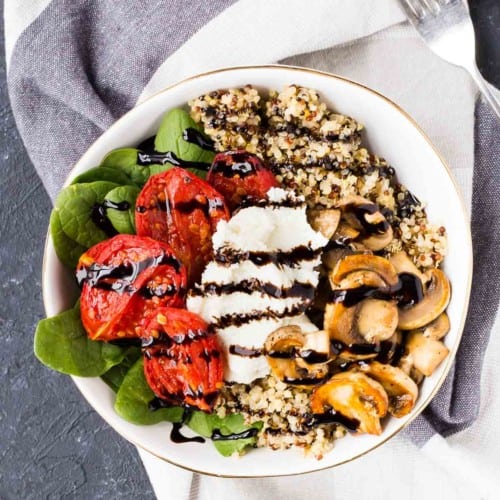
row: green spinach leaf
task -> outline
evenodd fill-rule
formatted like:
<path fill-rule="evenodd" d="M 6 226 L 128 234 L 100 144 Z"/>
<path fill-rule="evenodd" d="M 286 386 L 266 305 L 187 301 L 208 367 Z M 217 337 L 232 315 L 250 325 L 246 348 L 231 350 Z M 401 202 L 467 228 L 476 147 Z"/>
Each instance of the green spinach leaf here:
<path fill-rule="evenodd" d="M 99 181 L 108 181 L 123 185 L 132 185 L 134 184 L 130 178 L 126 173 L 121 171 L 116 168 L 102 167 L 101 166 L 90 169 L 76 177 L 72 182 L 72 184 L 85 183 Z"/>
<path fill-rule="evenodd" d="M 214 414 L 209 414 L 199 411 L 193 412 L 186 424 L 195 432 L 207 438 L 211 438 L 213 431 L 218 430 L 222 435 L 240 434 L 252 428 L 259 430 L 262 428 L 262 422 L 257 422 L 251 425 L 245 424 L 242 414 L 231 414 L 223 418 L 221 418 Z M 248 438 L 229 440 L 214 440 L 213 443 L 217 450 L 224 456 L 229 456 L 236 452 L 241 452 L 248 446 L 253 446 L 256 442 L 256 436 L 252 436 Z"/>
<path fill-rule="evenodd" d="M 174 108 L 167 113 L 163 118 L 155 139 L 155 149 L 160 152 L 164 152 L 171 151 L 183 160 L 200 162 L 211 163 L 215 155 L 212 151 L 208 151 L 195 144 L 188 142 L 183 138 L 183 134 L 186 129 L 191 128 L 203 133 L 203 129 L 201 125 L 196 123 L 186 111 L 180 108 Z M 199 172 L 194 172 L 197 176 Z"/>
<path fill-rule="evenodd" d="M 117 393 L 115 404 L 115 411 L 124 419 L 132 423 L 140 425 L 151 425 L 163 421 L 178 422 L 182 420 L 183 409 L 179 407 L 165 408 L 154 411 L 149 410 L 149 402 L 155 397 L 146 380 L 144 374 L 144 366 L 142 357 L 140 357 L 127 373 Z"/>
<path fill-rule="evenodd" d="M 120 186 L 113 189 L 106 194 L 105 200 L 117 204 L 124 203 L 128 204 L 128 208 L 124 210 L 107 207 L 106 210 L 106 214 L 115 229 L 120 233 L 131 234 L 135 234 L 135 205 L 136 199 L 140 192 L 140 188 L 129 185 L 127 186 Z"/>
<path fill-rule="evenodd" d="M 80 256 L 85 252 L 87 248 L 79 244 L 67 236 L 63 230 L 62 227 L 58 211 L 52 210 L 49 223 L 50 231 L 53 241 L 55 251 L 59 259 L 63 264 L 72 269 L 76 267 Z"/>
<path fill-rule="evenodd" d="M 88 248 L 109 237 L 104 231 L 95 224 L 92 218 L 92 212 L 95 206 L 102 203 L 107 193 L 119 185 L 105 181 L 98 181 L 90 183 L 70 185 L 62 190 L 57 197 L 55 205 L 55 209 L 58 213 L 62 229 L 68 238 L 75 241 L 83 247 Z"/>
<path fill-rule="evenodd" d="M 103 342 L 90 340 L 87 336 L 80 319 L 80 307 L 67 310 L 53 317 L 41 320 L 38 324 L 35 332 L 34 345 L 34 351 L 36 356 L 42 363 L 55 370 L 66 374 L 87 377 L 93 377 L 101 375 L 122 361 L 125 355 L 125 350 L 118 346 Z"/>
<path fill-rule="evenodd" d="M 121 148 L 112 151 L 105 156 L 102 161 L 100 166 L 119 170 L 125 173 L 133 182 L 139 186 L 143 186 L 149 177 L 150 175 L 150 170 L 149 166 L 144 166 L 138 165 L 138 150 L 133 148 Z"/>
<path fill-rule="evenodd" d="M 124 358 L 119 364 L 112 367 L 105 373 L 101 377 L 108 386 L 115 392 L 117 392 L 129 370 L 141 355 L 141 348 L 133 346 L 126 349 Z"/>

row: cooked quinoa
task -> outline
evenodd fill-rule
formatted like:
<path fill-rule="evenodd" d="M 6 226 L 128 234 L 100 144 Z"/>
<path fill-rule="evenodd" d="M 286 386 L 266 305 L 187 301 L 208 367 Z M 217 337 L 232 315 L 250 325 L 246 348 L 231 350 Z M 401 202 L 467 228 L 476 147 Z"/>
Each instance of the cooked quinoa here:
<path fill-rule="evenodd" d="M 354 119 L 329 109 L 316 91 L 291 84 L 279 92 L 271 90 L 267 96 L 259 92 L 250 85 L 240 88 L 214 91 L 190 101 L 191 115 L 195 121 L 202 124 L 205 132 L 214 142 L 216 151 L 243 149 L 256 154 L 269 165 L 282 185 L 304 196 L 309 208 L 332 208 L 344 197 L 359 195 L 377 204 L 393 227 L 393 240 L 382 252 L 385 257 L 404 249 L 420 270 L 425 271 L 440 265 L 446 253 L 446 229 L 429 223 L 422 203 L 397 181 L 395 169 L 383 159 L 362 146 L 361 133 L 363 126 Z M 243 415 L 247 423 L 262 422 L 263 426 L 256 446 L 277 449 L 296 447 L 304 448 L 305 453 L 320 458 L 332 448 L 334 440 L 346 434 L 342 426 L 331 424 L 311 427 L 307 425 L 307 417 L 310 413 L 308 390 L 288 385 L 270 375 L 249 385 L 239 384 L 226 385 L 222 392 L 216 411 L 222 418 L 227 412 L 237 411 Z"/>

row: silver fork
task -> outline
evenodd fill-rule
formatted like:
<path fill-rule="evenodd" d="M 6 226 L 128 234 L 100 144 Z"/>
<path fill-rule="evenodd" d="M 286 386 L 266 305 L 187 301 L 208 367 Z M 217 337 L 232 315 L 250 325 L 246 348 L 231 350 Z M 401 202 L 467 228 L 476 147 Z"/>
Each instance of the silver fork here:
<path fill-rule="evenodd" d="M 464 0 L 399 0 L 410 22 L 433 52 L 443 59 L 451 63 L 464 68 L 469 72 L 476 84 L 499 118 L 500 118 L 500 103 L 492 93 L 477 67 L 475 59 L 475 41 L 474 30 L 467 6 Z"/>

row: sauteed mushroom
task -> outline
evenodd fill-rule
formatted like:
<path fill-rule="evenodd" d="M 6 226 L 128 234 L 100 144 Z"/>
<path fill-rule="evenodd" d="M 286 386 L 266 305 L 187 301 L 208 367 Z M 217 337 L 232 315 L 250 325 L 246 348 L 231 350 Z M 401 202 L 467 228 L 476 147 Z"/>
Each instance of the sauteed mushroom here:
<path fill-rule="evenodd" d="M 373 360 L 372 362 L 362 365 L 360 369 L 366 374 L 380 383 L 388 395 L 389 401 L 388 411 L 396 417 L 401 417 L 409 413 L 414 407 L 418 394 L 418 388 L 415 382 L 401 369 L 387 364 L 383 364 Z"/>
<path fill-rule="evenodd" d="M 331 239 L 336 231 L 340 221 L 341 211 L 337 209 L 325 209 L 319 210 L 313 209 L 308 212 L 308 220 L 313 229 L 320 232 L 324 236 L 329 239 Z"/>
<path fill-rule="evenodd" d="M 335 374 L 328 382 L 314 389 L 311 398 L 311 409 L 314 414 L 322 414 L 331 409 L 351 419 L 359 421 L 358 432 L 379 435 L 382 431 L 379 419 L 387 415 L 388 405 L 388 397 L 382 385 L 378 382 L 358 371 L 348 371 Z"/>
<path fill-rule="evenodd" d="M 395 269 L 398 274 L 403 273 L 409 273 L 417 276 L 425 285 L 427 278 L 416 266 L 405 251 L 400 251 L 390 256 L 389 260 Z"/>
<path fill-rule="evenodd" d="M 345 257 L 338 261 L 334 269 L 330 274 L 330 280 L 333 286 L 340 287 L 342 280 L 346 278 L 350 273 L 361 271 L 367 271 L 378 274 L 387 286 L 392 286 L 397 284 L 399 280 L 398 275 L 393 265 L 386 259 L 379 256 L 367 254 L 354 254 Z"/>
<path fill-rule="evenodd" d="M 328 371 L 327 361 L 329 360 L 329 341 L 327 333 L 322 331 L 304 334 L 298 325 L 289 325 L 281 327 L 269 334 L 264 345 L 267 361 L 274 375 L 284 382 L 295 385 L 311 385 L 324 379 Z"/>
<path fill-rule="evenodd" d="M 342 209 L 342 217 L 351 227 L 360 232 L 359 242 L 369 249 L 375 251 L 385 248 L 393 239 L 393 231 L 391 226 L 376 204 L 360 196 L 349 196 L 342 200 L 337 206 Z"/>
<path fill-rule="evenodd" d="M 428 284 L 425 290 L 423 299 L 412 307 L 400 308 L 398 327 L 403 330 L 411 330 L 416 329 L 428 324 L 439 316 L 446 308 L 449 302 L 451 295 L 451 289 L 449 281 L 443 272 L 438 269 L 431 269 L 425 274 L 428 279 Z"/>

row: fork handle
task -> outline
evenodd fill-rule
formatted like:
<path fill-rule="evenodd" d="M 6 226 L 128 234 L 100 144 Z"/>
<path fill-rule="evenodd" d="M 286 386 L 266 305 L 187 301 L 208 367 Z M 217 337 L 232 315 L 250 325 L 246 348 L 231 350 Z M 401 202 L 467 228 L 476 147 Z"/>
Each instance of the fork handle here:
<path fill-rule="evenodd" d="M 484 97 L 493 109 L 499 119 L 500 119 L 500 103 L 498 99 L 494 96 L 488 85 L 482 75 L 479 71 L 475 63 L 472 66 L 467 68 L 472 77 L 480 91 Z"/>

